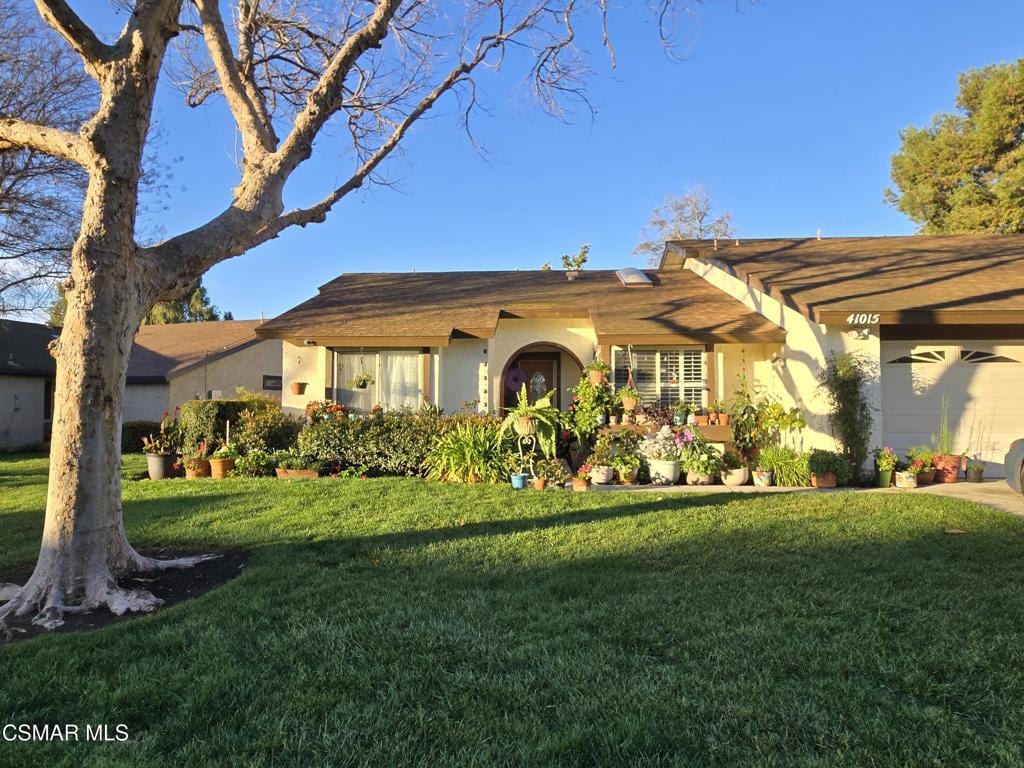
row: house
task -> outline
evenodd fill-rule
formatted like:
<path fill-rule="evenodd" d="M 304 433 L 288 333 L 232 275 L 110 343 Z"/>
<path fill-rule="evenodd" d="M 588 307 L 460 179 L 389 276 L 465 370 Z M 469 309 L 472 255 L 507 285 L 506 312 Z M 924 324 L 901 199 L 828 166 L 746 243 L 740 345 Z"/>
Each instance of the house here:
<path fill-rule="evenodd" d="M 48 344 L 58 336 L 59 330 L 42 324 L 0 319 L 0 450 L 40 445 L 49 439 L 52 415 L 55 363 L 48 350 Z"/>
<path fill-rule="evenodd" d="M 281 388 L 282 345 L 280 341 L 259 339 L 255 333 L 259 320 L 240 320 L 142 326 L 136 336 L 128 367 L 123 417 L 124 421 L 158 421 L 164 413 L 191 399 L 211 399 L 234 396 L 237 388 L 243 387 L 279 400 Z"/>
<path fill-rule="evenodd" d="M 932 441 L 945 400 L 958 449 L 989 461 L 987 475 L 1001 477 L 1003 455 L 1011 440 L 1024 434 L 1024 399 L 1016 394 L 1024 384 L 1024 236 L 934 236 L 670 242 L 657 270 L 583 271 L 575 281 L 561 271 L 348 274 L 321 286 L 318 295 L 259 327 L 259 337 L 284 340 L 283 380 L 304 392 L 283 391 L 282 404 L 297 413 L 311 399 L 330 397 L 355 408 L 439 406 L 450 412 L 471 408 L 489 412 L 510 404 L 515 391 L 508 384 L 525 378 L 534 393 L 554 387 L 558 404 L 564 408 L 585 364 L 596 357 L 612 364 L 614 385 L 623 385 L 632 359 L 635 382 L 646 400 L 668 404 L 729 399 L 741 374 L 756 389 L 804 411 L 809 424 L 801 437 L 804 447 L 834 447 L 818 378 L 829 352 L 851 351 L 872 365 L 873 446 L 890 445 L 899 451 Z M 371 380 L 364 388 L 355 385 L 358 378 Z"/>
<path fill-rule="evenodd" d="M 123 414 L 124 421 L 159 421 L 163 414 L 188 400 L 233 396 L 239 386 L 279 399 L 281 388 L 282 345 L 280 341 L 259 339 L 254 332 L 260 321 L 250 320 L 142 326 L 136 337 L 129 362 Z M 51 426 L 55 364 L 47 348 L 48 343 L 59 335 L 59 329 L 44 325 L 0 319 L 0 451 L 39 445 L 49 439 Z"/>

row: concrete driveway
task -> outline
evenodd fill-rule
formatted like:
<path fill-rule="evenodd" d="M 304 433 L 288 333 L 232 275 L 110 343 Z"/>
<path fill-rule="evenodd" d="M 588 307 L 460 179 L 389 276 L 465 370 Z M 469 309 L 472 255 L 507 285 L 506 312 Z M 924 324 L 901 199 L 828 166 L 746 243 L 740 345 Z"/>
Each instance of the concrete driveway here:
<path fill-rule="evenodd" d="M 962 481 L 955 483 L 939 483 L 921 487 L 914 491 L 906 491 L 910 493 L 925 493 L 961 499 L 985 505 L 1020 516 L 1024 516 L 1024 495 L 1014 492 L 1004 480 L 986 480 L 981 483 L 970 483 Z"/>

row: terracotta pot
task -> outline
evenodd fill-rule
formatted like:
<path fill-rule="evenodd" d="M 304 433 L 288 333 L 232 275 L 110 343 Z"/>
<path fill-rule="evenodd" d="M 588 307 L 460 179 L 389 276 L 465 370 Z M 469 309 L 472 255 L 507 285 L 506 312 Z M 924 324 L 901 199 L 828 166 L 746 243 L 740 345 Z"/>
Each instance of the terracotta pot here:
<path fill-rule="evenodd" d="M 610 426 L 617 426 L 619 423 L 619 416 L 615 414 L 611 414 L 608 418 Z"/>
<path fill-rule="evenodd" d="M 194 468 L 185 467 L 185 475 L 186 479 L 193 479 L 210 477 L 211 471 L 211 463 L 207 460 L 202 460 L 198 462 Z"/>
<path fill-rule="evenodd" d="M 582 478 L 574 477 L 572 481 L 572 485 L 573 491 L 580 492 L 585 492 L 590 490 L 590 481 Z"/>
<path fill-rule="evenodd" d="M 936 472 L 934 468 L 923 471 L 917 473 L 917 479 L 918 485 L 927 485 L 934 482 Z"/>
<path fill-rule="evenodd" d="M 536 434 L 537 430 L 537 421 L 535 417 L 529 416 L 519 416 L 513 424 L 515 432 L 521 436 Z"/>
<path fill-rule="evenodd" d="M 695 425 L 700 426 L 709 426 L 709 415 L 695 415 Z"/>
<path fill-rule="evenodd" d="M 591 382 L 597 385 L 604 384 L 606 381 L 606 375 L 604 371 L 596 370 L 589 370 L 587 373 L 589 378 Z"/>
<path fill-rule="evenodd" d="M 719 425 L 724 426 L 728 426 L 730 423 L 730 414 L 726 413 L 722 413 L 718 413 Z"/>
<path fill-rule="evenodd" d="M 148 475 L 151 480 L 163 480 L 174 476 L 174 470 L 175 456 L 168 454 L 146 454 Z"/>
<path fill-rule="evenodd" d="M 211 458 L 209 463 L 212 478 L 217 479 L 223 479 L 227 477 L 228 472 L 234 469 L 235 465 L 235 458 L 230 457 L 228 458 Z"/>
<path fill-rule="evenodd" d="M 631 411 L 635 410 L 637 406 L 637 402 L 636 398 L 632 397 L 624 397 L 621 399 L 621 403 L 623 410 L 627 411 Z"/>
<path fill-rule="evenodd" d="M 811 474 L 811 486 L 817 488 L 835 488 L 837 485 L 837 478 L 835 474 L 836 473 L 829 472 L 822 474 Z"/>
<path fill-rule="evenodd" d="M 300 395 L 304 394 L 307 384 L 306 382 L 297 381 L 290 383 L 290 390 L 293 395 Z"/>
<path fill-rule="evenodd" d="M 535 490 L 542 491 L 546 489 L 548 481 L 546 478 L 536 477 L 532 479 L 532 485 Z"/>
<path fill-rule="evenodd" d="M 932 457 L 935 470 L 934 482 L 952 483 L 958 480 L 962 461 L 962 457 L 958 455 L 936 455 Z"/>

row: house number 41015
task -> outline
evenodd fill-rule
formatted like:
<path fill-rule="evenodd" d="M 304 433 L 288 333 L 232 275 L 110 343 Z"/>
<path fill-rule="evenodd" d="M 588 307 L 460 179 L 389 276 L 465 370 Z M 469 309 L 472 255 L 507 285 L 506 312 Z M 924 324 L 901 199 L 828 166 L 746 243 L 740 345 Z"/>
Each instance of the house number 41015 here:
<path fill-rule="evenodd" d="M 846 319 L 847 324 L 852 325 L 871 325 L 878 324 L 880 320 L 880 317 L 878 313 L 851 313 Z"/>

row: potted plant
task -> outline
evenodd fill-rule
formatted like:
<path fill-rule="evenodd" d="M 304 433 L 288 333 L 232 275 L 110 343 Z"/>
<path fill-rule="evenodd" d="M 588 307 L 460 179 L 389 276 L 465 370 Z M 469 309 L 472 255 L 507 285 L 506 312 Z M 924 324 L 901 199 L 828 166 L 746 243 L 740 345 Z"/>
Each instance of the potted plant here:
<path fill-rule="evenodd" d="M 892 485 L 893 473 L 898 463 L 898 457 L 891 447 L 886 447 L 875 450 L 875 459 L 877 487 L 883 488 L 887 488 Z"/>
<path fill-rule="evenodd" d="M 516 407 L 506 409 L 508 412 L 499 430 L 503 436 L 510 427 L 518 436 L 537 435 L 540 446 L 547 457 L 553 455 L 560 416 L 560 412 L 550 404 L 555 390 L 551 390 L 543 397 L 531 404 L 525 382 L 519 390 Z"/>
<path fill-rule="evenodd" d="M 698 420 L 697 417 L 700 409 L 697 405 L 688 403 L 686 407 L 687 413 L 686 420 L 686 424 L 690 426 L 696 425 Z"/>
<path fill-rule="evenodd" d="M 211 466 L 208 457 L 208 449 L 206 440 L 200 440 L 194 449 L 183 456 L 182 463 L 184 466 L 186 479 L 206 478 L 210 476 L 211 470 Z"/>
<path fill-rule="evenodd" d="M 986 466 L 986 462 L 977 458 L 968 460 L 967 465 L 967 481 L 973 483 L 979 483 L 983 482 L 983 474 Z"/>
<path fill-rule="evenodd" d="M 753 479 L 755 487 L 771 487 L 773 480 L 773 471 L 769 468 L 762 467 L 758 466 L 753 472 Z"/>
<path fill-rule="evenodd" d="M 723 484 L 727 486 L 742 486 L 747 484 L 750 479 L 750 472 L 749 467 L 740 455 L 734 451 L 726 451 L 722 457 L 723 468 L 720 474 Z"/>
<path fill-rule="evenodd" d="M 591 467 L 590 478 L 595 484 L 606 484 L 611 483 L 614 477 L 614 471 L 612 467 L 612 452 L 611 441 L 608 436 L 602 436 L 597 440 L 593 451 L 587 459 L 585 463 Z"/>
<path fill-rule="evenodd" d="M 170 417 L 169 413 L 165 411 L 161 420 L 159 432 L 155 435 L 151 434 L 142 440 L 144 452 L 146 456 L 148 474 L 151 480 L 162 480 L 173 476 L 177 449 L 180 437 L 177 420 Z"/>
<path fill-rule="evenodd" d="M 689 405 L 685 402 L 678 402 L 673 408 L 672 419 L 672 423 L 677 426 L 684 426 L 687 422 L 689 411 Z"/>
<path fill-rule="evenodd" d="M 617 476 L 619 483 L 623 485 L 630 485 L 635 484 L 639 471 L 641 462 L 640 457 L 634 453 L 622 451 L 616 454 L 612 461 L 612 466 Z"/>
<path fill-rule="evenodd" d="M 949 425 L 948 410 L 948 398 L 943 394 L 941 402 L 939 431 L 937 435 L 932 435 L 932 441 L 936 447 L 932 460 L 935 470 L 935 482 L 953 483 L 957 481 L 963 460 L 961 455 L 953 454 L 952 449 L 954 435 Z"/>
<path fill-rule="evenodd" d="M 589 464 L 584 463 L 577 471 L 576 475 L 572 478 L 572 487 L 574 491 L 580 492 L 589 491 L 591 483 L 590 473 L 592 469 Z"/>
<path fill-rule="evenodd" d="M 812 486 L 818 488 L 834 488 L 840 483 L 845 484 L 850 479 L 851 471 L 849 460 L 841 454 L 831 451 L 816 449 L 810 452 L 807 461 L 807 468 L 809 472 Z"/>
<path fill-rule="evenodd" d="M 238 449 L 228 442 L 213 452 L 209 458 L 210 472 L 213 479 L 222 479 L 228 476 L 228 473 L 235 468 L 236 462 L 240 455 Z"/>
<path fill-rule="evenodd" d="M 572 281 L 576 280 L 588 259 L 590 248 L 590 243 L 585 243 L 580 248 L 577 254 L 574 256 L 568 254 L 562 255 L 562 263 L 566 276 L 567 280 Z"/>
<path fill-rule="evenodd" d="M 724 402 L 720 399 L 716 399 L 712 404 L 710 408 L 709 419 L 709 424 L 716 424 L 724 426 L 728 426 L 730 422 L 730 414 Z"/>
<path fill-rule="evenodd" d="M 559 459 L 555 458 L 548 458 L 535 462 L 534 467 L 534 476 L 532 481 L 533 487 L 537 490 L 543 490 L 549 485 L 562 488 L 569 479 L 569 474 Z"/>
<path fill-rule="evenodd" d="M 307 386 L 307 382 L 301 381 L 295 381 L 290 383 L 290 388 L 291 394 L 296 395 L 303 395 L 305 392 Z"/>
<path fill-rule="evenodd" d="M 311 457 L 303 456 L 292 451 L 280 451 L 274 455 L 275 471 L 276 476 L 281 479 L 312 479 L 318 477 L 317 461 Z"/>
<path fill-rule="evenodd" d="M 684 447 L 682 465 L 686 472 L 686 485 L 711 485 L 724 468 L 722 457 L 714 447 L 701 439 L 695 439 Z"/>
<path fill-rule="evenodd" d="M 917 471 L 913 469 L 904 468 L 902 469 L 897 469 L 894 474 L 894 483 L 897 488 L 908 489 L 917 488 Z"/>
<path fill-rule="evenodd" d="M 640 405 L 641 399 L 639 391 L 634 386 L 626 385 L 616 389 L 616 400 L 625 412 L 629 413 L 635 410 Z"/>
<path fill-rule="evenodd" d="M 373 378 L 369 373 L 361 372 L 354 376 L 349 382 L 350 388 L 355 389 L 367 389 L 369 385 L 373 383 Z"/>
<path fill-rule="evenodd" d="M 594 359 L 583 368 L 592 383 L 599 385 L 606 383 L 611 370 L 610 366 L 599 359 Z"/>
<path fill-rule="evenodd" d="M 640 454 L 647 462 L 650 472 L 652 484 L 671 485 L 677 483 L 680 475 L 680 447 L 683 441 L 674 434 L 669 426 L 665 425 L 660 428 L 658 432 L 647 435 L 642 439 L 639 445 Z"/>
<path fill-rule="evenodd" d="M 933 465 L 934 455 L 933 451 L 926 446 L 919 446 L 908 449 L 907 456 L 908 469 L 914 470 L 918 475 L 917 480 L 918 486 L 930 484 L 934 481 L 935 477 L 936 471 Z"/>
<path fill-rule="evenodd" d="M 710 414 L 705 408 L 697 408 L 694 414 L 694 424 L 698 426 L 708 426 L 710 423 Z"/>

